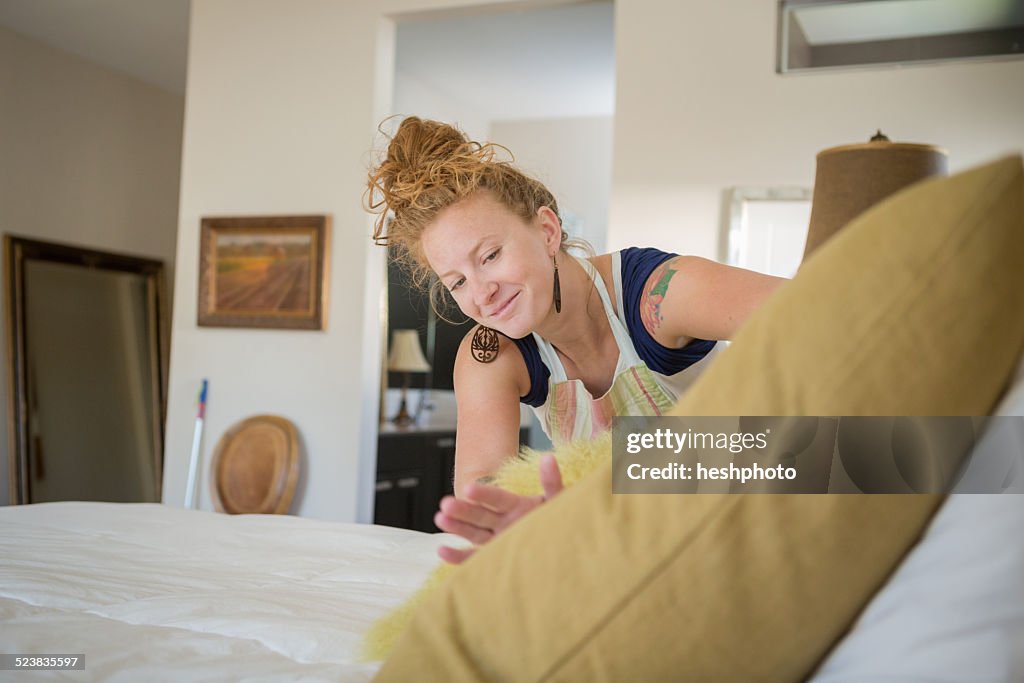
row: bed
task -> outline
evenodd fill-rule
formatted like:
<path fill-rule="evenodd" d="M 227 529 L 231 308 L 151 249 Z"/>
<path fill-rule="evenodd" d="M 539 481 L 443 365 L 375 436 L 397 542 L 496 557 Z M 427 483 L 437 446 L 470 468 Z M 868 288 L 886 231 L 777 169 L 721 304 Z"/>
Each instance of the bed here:
<path fill-rule="evenodd" d="M 410 596 L 436 564 L 436 546 L 457 541 L 450 535 L 271 515 L 223 515 L 158 505 L 66 502 L 0 508 L 0 653 L 85 654 L 85 671 L 23 672 L 15 680 L 122 681 L 369 681 L 381 663 L 359 661 L 360 638 L 371 622 Z M 1024 499 L 1019 495 L 965 495 L 952 497 L 933 521 L 925 537 L 814 676 L 815 683 L 842 683 L 903 675 L 904 680 L 930 680 L 941 673 L 943 680 L 1007 682 L 1024 680 L 1024 545 L 1014 541 L 1024 525 Z"/>
<path fill-rule="evenodd" d="M 382 526 L 335 523 L 277 515 L 226 515 L 157 505 L 66 502 L 0 508 L 0 653 L 85 654 L 85 671 L 19 673 L 17 680 L 191 681 L 236 680 L 367 681 L 379 665 L 357 661 L 360 639 L 368 624 L 410 595 L 436 563 L 435 547 L 454 538 Z"/>
<path fill-rule="evenodd" d="M 359 661 L 360 642 L 368 625 L 413 594 L 437 563 L 436 547 L 460 539 L 389 527 L 329 522 L 278 515 L 229 515 L 148 504 L 63 502 L 0 508 L 0 653 L 85 655 L 85 671 L 20 673 L 16 680 L 133 681 L 369 681 L 381 663 Z M 812 678 L 817 683 L 839 683 L 902 676 L 907 680 L 1024 681 L 1024 545 L 1018 541 L 1024 522 L 1024 495 L 953 495 L 935 517 L 924 536 Z M 1024 418 L 1014 418 L 979 442 L 977 450 L 1016 454 L 1016 463 L 1002 468 L 1019 474 L 1024 465 Z M 1024 410 L 1024 365 L 1001 413 L 1019 416 Z M 1024 491 L 1024 476 L 1017 476 L 1016 492 Z"/>

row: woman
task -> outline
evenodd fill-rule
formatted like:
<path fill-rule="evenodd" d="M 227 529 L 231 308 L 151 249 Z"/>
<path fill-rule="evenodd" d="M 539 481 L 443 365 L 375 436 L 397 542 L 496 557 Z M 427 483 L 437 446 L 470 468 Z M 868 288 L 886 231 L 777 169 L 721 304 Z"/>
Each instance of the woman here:
<path fill-rule="evenodd" d="M 695 257 L 679 256 L 652 249 L 636 249 L 586 258 L 570 256 L 554 196 L 540 183 L 495 156 L 498 145 L 474 143 L 448 124 L 406 117 L 390 142 L 385 160 L 371 172 L 368 183 L 370 210 L 380 211 L 374 235 L 378 243 L 394 244 L 419 284 L 433 273 L 464 313 L 479 324 L 464 338 L 456 357 L 454 379 L 457 408 L 455 490 L 460 499 L 446 498 L 435 520 L 439 527 L 481 544 L 544 499 L 524 498 L 484 485 L 505 460 L 518 452 L 519 403 L 530 404 L 553 443 L 594 435 L 609 428 L 614 415 L 659 415 L 667 411 L 708 360 L 717 340 L 727 339 L 782 280 Z M 541 461 L 542 478 L 548 497 L 562 488 L 553 458 Z M 460 561 L 466 554 L 441 554 L 450 561 Z"/>

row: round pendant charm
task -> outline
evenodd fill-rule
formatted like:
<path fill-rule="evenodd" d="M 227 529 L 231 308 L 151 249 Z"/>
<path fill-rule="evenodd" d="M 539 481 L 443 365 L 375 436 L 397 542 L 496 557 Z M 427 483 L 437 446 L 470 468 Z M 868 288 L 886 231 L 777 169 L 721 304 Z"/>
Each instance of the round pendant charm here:
<path fill-rule="evenodd" d="M 474 359 L 482 363 L 490 363 L 496 359 L 499 351 L 499 340 L 496 332 L 492 329 L 482 326 L 480 326 L 474 334 L 471 343 L 471 353 Z"/>

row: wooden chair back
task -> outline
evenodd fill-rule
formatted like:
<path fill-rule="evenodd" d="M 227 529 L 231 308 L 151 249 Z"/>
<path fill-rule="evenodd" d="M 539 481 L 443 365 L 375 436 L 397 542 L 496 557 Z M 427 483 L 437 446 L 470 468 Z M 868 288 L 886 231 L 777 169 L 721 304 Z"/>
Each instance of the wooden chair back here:
<path fill-rule="evenodd" d="M 271 415 L 258 415 L 242 421 L 231 427 L 221 438 L 216 446 L 211 466 L 214 503 L 218 511 L 234 514 L 252 513 L 273 514 L 286 514 L 293 498 L 298 480 L 300 467 L 297 429 L 292 422 L 282 417 Z"/>

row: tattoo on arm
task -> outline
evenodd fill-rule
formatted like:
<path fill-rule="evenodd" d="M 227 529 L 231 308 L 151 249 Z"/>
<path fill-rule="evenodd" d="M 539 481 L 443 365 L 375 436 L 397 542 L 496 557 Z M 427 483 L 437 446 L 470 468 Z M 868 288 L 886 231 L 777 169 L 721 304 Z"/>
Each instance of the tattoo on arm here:
<path fill-rule="evenodd" d="M 660 326 L 663 319 L 660 308 L 666 294 L 670 280 L 678 271 L 668 266 L 670 262 L 664 262 L 655 272 L 652 279 L 656 282 L 649 290 L 644 292 L 641 297 L 641 318 L 646 328 L 653 334 Z"/>
<path fill-rule="evenodd" d="M 476 483 L 487 485 L 491 484 L 497 479 L 493 476 L 484 476 L 476 479 Z"/>

